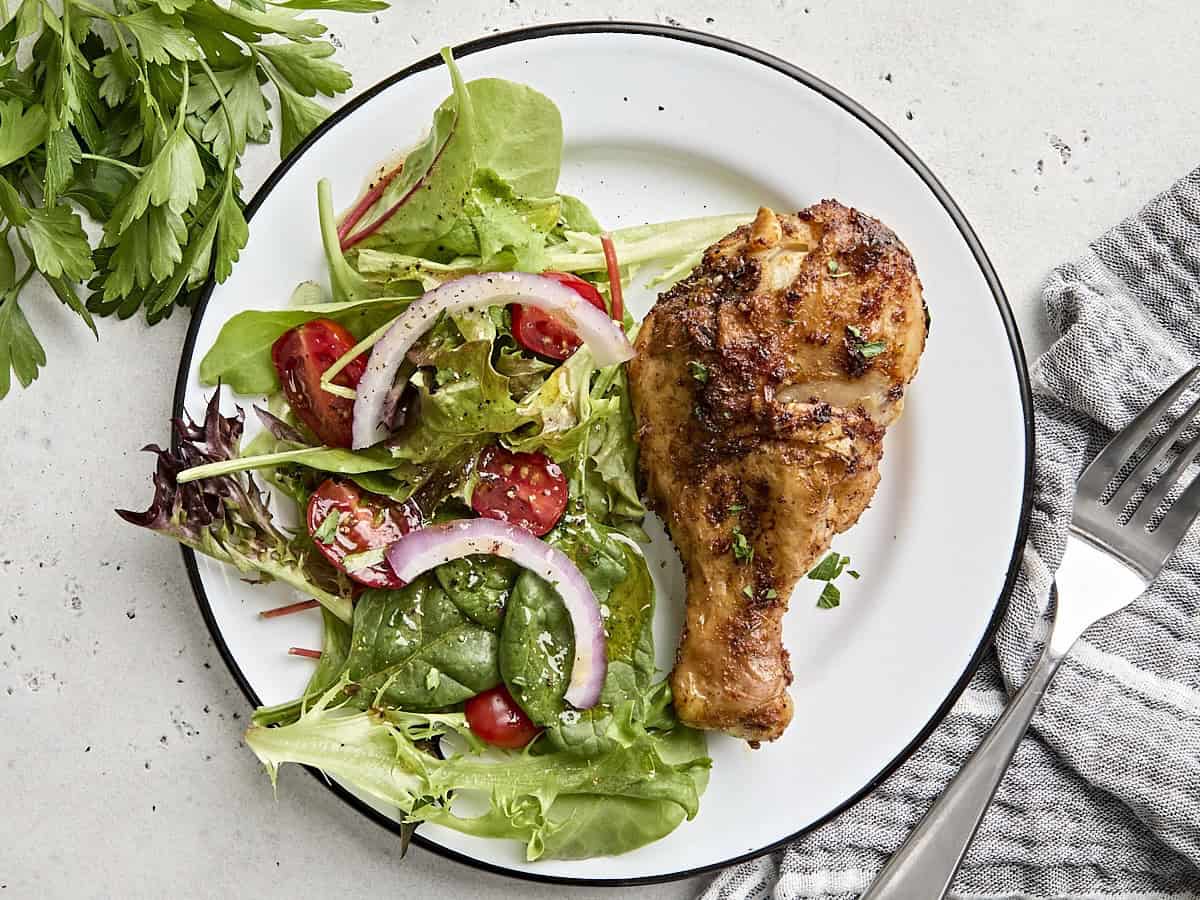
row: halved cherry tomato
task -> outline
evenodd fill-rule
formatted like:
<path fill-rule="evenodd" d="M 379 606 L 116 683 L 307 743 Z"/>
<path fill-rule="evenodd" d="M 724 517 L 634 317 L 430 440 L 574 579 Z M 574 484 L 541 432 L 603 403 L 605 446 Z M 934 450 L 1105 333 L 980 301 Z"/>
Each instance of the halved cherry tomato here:
<path fill-rule="evenodd" d="M 272 346 L 272 359 L 287 400 L 296 415 L 325 445 L 335 447 L 350 447 L 352 436 L 353 400 L 328 393 L 320 385 L 322 375 L 335 362 L 355 345 L 355 339 L 343 326 L 329 319 L 315 319 L 290 329 L 278 338 Z M 345 387 L 355 388 L 366 366 L 367 356 L 363 353 L 344 367 L 331 381 Z"/>
<path fill-rule="evenodd" d="M 386 559 L 368 566 L 348 569 L 345 562 L 348 556 L 386 547 L 422 523 L 419 514 L 412 504 L 398 504 L 384 497 L 361 490 L 353 483 L 330 478 L 323 482 L 311 496 L 307 510 L 307 526 L 314 543 L 326 558 L 355 581 L 372 588 L 398 588 L 405 584 L 395 574 Z M 337 515 L 334 525 L 325 525 L 328 517 Z"/>
<path fill-rule="evenodd" d="M 478 480 L 471 497 L 471 506 L 479 515 L 515 524 L 538 536 L 544 535 L 552 529 L 564 512 L 568 496 L 567 481 L 560 467 L 539 452 L 515 453 L 493 444 L 481 453 L 477 466 Z"/>
<path fill-rule="evenodd" d="M 534 353 L 557 360 L 565 360 L 581 346 L 582 342 L 570 328 L 540 309 L 513 304 L 511 308 L 513 334 L 519 345 Z M 545 270 L 541 275 L 554 280 L 573 290 L 595 307 L 607 313 L 607 308 L 601 294 L 590 282 L 571 274 Z"/>
<path fill-rule="evenodd" d="M 529 718 L 512 697 L 505 686 L 501 685 L 477 695 L 465 702 L 465 715 L 470 729 L 482 740 L 494 746 L 509 749 L 518 749 L 524 747 L 538 735 L 540 730 Z"/>

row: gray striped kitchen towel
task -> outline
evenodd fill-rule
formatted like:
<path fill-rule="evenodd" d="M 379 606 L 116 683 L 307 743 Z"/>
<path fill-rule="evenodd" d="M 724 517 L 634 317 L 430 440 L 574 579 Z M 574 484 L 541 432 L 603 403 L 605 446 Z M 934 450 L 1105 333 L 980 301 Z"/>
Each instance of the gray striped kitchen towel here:
<path fill-rule="evenodd" d="M 1057 341 L 1033 366 L 1037 451 L 1034 511 L 1022 570 L 992 656 L 932 738 L 872 795 L 834 820 L 778 853 L 726 870 L 712 883 L 703 900 L 850 900 L 862 892 L 999 715 L 1011 687 L 1021 683 L 1040 644 L 1052 576 L 1063 552 L 1075 477 L 1109 437 L 1200 357 L 1200 173 L 1199 168 L 1093 243 L 1086 254 L 1053 270 L 1042 295 Z M 1200 531 L 1197 527 L 1157 581 L 1134 605 L 1090 630 L 1059 672 L 953 886 L 951 898 L 1012 898 L 1200 898 Z"/>

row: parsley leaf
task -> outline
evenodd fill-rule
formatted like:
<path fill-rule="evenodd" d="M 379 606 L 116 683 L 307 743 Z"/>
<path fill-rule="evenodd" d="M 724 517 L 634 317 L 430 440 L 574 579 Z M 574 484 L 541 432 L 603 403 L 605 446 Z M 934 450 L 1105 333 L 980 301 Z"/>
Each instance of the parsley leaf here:
<path fill-rule="evenodd" d="M 840 606 L 840 590 L 831 582 L 826 582 L 823 590 L 817 601 L 817 607 L 823 609 L 831 609 Z"/>
<path fill-rule="evenodd" d="M 322 123 L 329 114 L 327 110 L 312 100 L 299 94 L 276 79 L 276 84 L 281 104 L 281 155 L 286 157 L 317 127 Z"/>
<path fill-rule="evenodd" d="M 281 7 L 299 10 L 323 10 L 353 13 L 362 13 L 379 11 L 387 8 L 388 4 L 379 0 L 288 0 L 284 2 L 275 4 Z"/>
<path fill-rule="evenodd" d="M 102 100 L 110 107 L 115 108 L 129 95 L 138 73 L 131 58 L 127 54 L 114 51 L 97 58 L 92 65 L 93 74 L 100 80 L 99 93 Z"/>
<path fill-rule="evenodd" d="M 90 246 L 78 215 L 65 205 L 57 205 L 52 207 L 27 209 L 28 219 L 24 226 L 25 233 L 30 242 L 38 269 L 50 277 L 66 276 L 77 281 L 88 278 L 94 272 Z"/>
<path fill-rule="evenodd" d="M 740 529 L 735 527 L 733 530 L 733 536 L 731 546 L 731 550 L 735 559 L 739 562 L 748 562 L 752 561 L 754 554 L 754 550 L 746 536 L 742 533 Z"/>
<path fill-rule="evenodd" d="M 311 97 L 336 95 L 350 88 L 349 74 L 333 59 L 333 45 L 316 39 L 326 30 L 306 9 L 371 12 L 387 6 L 377 0 L 232 0 L 124 0 L 120 2 L 11 0 L 0 16 L 0 277 L 0 396 L 7 395 L 13 379 L 28 386 L 47 357 L 18 301 L 35 275 L 94 332 L 93 312 L 128 317 L 143 308 L 151 325 L 167 315 L 209 277 L 226 279 L 248 238 L 237 172 L 248 144 L 271 139 L 270 93 L 278 91 L 283 155 L 291 151 L 327 114 Z M 29 266 L 17 277 L 13 250 L 19 245 Z M 99 229 L 85 229 L 80 213 L 92 217 Z M 84 279 L 90 291 L 85 303 L 79 289 Z"/>
<path fill-rule="evenodd" d="M 0 103 L 0 168 L 20 159 L 42 143 L 46 136 L 47 118 L 42 106 L 37 104 L 26 109 L 18 99 L 11 99 Z"/>
<path fill-rule="evenodd" d="M 46 205 L 56 203 L 59 197 L 71 182 L 75 165 L 82 161 L 82 151 L 71 129 L 66 127 L 53 129 L 48 135 L 45 143 L 46 149 L 46 165 L 44 177 L 44 192 Z"/>
<path fill-rule="evenodd" d="M 215 73 L 220 92 L 206 79 L 198 81 L 193 88 L 194 96 L 189 98 L 189 108 L 203 124 L 199 128 L 200 139 L 211 146 L 218 160 L 223 166 L 244 152 L 248 141 L 263 142 L 269 139 L 271 124 L 267 104 L 259 83 L 257 67 L 249 57 L 245 57 L 245 62 L 236 68 Z"/>
<path fill-rule="evenodd" d="M 850 557 L 841 555 L 835 551 L 831 551 L 807 574 L 808 579 L 826 582 L 817 603 L 819 608 L 826 609 L 837 607 L 840 603 L 840 591 L 833 582 L 841 575 L 850 562 Z M 858 573 L 852 570 L 848 573 L 855 578 L 859 577 Z"/>
<path fill-rule="evenodd" d="M 217 282 L 223 282 L 231 273 L 233 264 L 238 260 L 241 249 L 245 247 L 249 236 L 248 226 L 240 205 L 235 194 L 231 190 L 224 195 L 217 217 L 217 251 L 214 272 L 214 276 Z"/>
<path fill-rule="evenodd" d="M 881 341 L 865 342 L 858 348 L 858 352 L 866 359 L 869 359 L 879 355 L 886 351 L 887 347 L 886 343 Z"/>
<path fill-rule="evenodd" d="M 882 341 L 867 341 L 859 327 L 848 324 L 845 328 L 846 336 L 845 343 L 855 374 L 859 374 L 866 369 L 867 360 L 878 356 L 886 351 L 887 347 L 886 343 Z"/>
<path fill-rule="evenodd" d="M 16 269 L 15 258 L 11 246 L 6 235 L 0 235 L 0 293 L 6 292 L 13 288 L 16 282 Z"/>
<path fill-rule="evenodd" d="M 47 360 L 44 350 L 28 323 L 13 294 L 8 292 L 0 303 L 0 400 L 7 395 L 11 387 L 10 369 L 23 387 L 27 387 L 37 376 L 39 368 L 45 365 Z"/>
<path fill-rule="evenodd" d="M 160 8 L 146 7 L 135 13 L 119 17 L 119 24 L 132 33 L 138 45 L 142 59 L 147 62 L 167 65 L 173 60 L 186 61 L 200 59 L 200 53 L 193 37 L 183 26 L 182 21 L 178 15 L 164 13 Z"/>
<path fill-rule="evenodd" d="M 321 524 L 313 534 L 314 540 L 326 545 L 332 544 L 342 517 L 342 512 L 339 510 L 332 510 L 326 515 Z"/>
<path fill-rule="evenodd" d="M 109 224 L 118 235 L 123 232 L 152 205 L 158 206 L 168 205 L 173 212 L 182 213 L 196 202 L 199 190 L 206 178 L 197 149 L 190 135 L 181 127 L 176 127 L 141 177 L 114 212 Z"/>
<path fill-rule="evenodd" d="M 710 377 L 710 373 L 708 367 L 697 361 L 689 361 L 688 366 L 692 377 L 698 382 L 703 383 L 707 383 Z"/>
<path fill-rule="evenodd" d="M 329 59 L 334 53 L 334 47 L 326 41 L 314 41 L 306 43 L 291 43 L 264 45 L 257 48 L 257 52 L 267 59 L 280 75 L 288 81 L 294 90 L 306 97 L 311 97 L 319 93 L 330 96 L 346 91 L 351 87 L 351 80 L 347 71 L 339 64 Z"/>
<path fill-rule="evenodd" d="M 835 551 L 832 551 L 806 575 L 808 579 L 822 581 L 830 581 L 836 579 L 850 561 L 849 557 L 844 557 Z"/>

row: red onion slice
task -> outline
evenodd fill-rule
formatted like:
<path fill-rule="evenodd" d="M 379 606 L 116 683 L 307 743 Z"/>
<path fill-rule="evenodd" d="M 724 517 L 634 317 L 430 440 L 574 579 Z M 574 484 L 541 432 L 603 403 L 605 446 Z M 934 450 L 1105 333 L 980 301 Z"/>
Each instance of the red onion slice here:
<path fill-rule="evenodd" d="M 580 337 L 600 367 L 626 362 L 634 356 L 634 350 L 620 326 L 573 291 L 551 279 L 528 273 L 511 272 L 470 275 L 444 284 L 426 293 L 397 318 L 393 325 L 373 347 L 366 369 L 357 386 L 352 429 L 353 449 L 364 449 L 386 438 L 390 432 L 385 413 L 386 402 L 404 357 L 421 335 L 433 326 L 443 311 L 455 312 L 512 303 L 535 307 L 560 319 Z"/>
<path fill-rule="evenodd" d="M 493 519 L 478 518 L 435 525 L 412 531 L 390 545 L 386 556 L 397 577 L 407 582 L 438 565 L 474 554 L 487 554 L 505 557 L 549 582 L 559 594 L 570 617 L 575 637 L 575 655 L 565 699 L 577 709 L 591 708 L 598 702 L 607 671 L 607 644 L 598 602 L 587 581 L 567 555 L 516 526 Z"/>

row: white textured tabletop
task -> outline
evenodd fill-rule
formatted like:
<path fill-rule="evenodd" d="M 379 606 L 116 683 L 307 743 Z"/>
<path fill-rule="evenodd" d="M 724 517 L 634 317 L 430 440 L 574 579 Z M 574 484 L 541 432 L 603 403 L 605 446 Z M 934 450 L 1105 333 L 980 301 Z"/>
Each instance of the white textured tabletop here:
<path fill-rule="evenodd" d="M 177 546 L 121 524 L 110 510 L 148 501 L 151 458 L 136 451 L 145 441 L 166 441 L 172 389 L 186 322 L 182 313 L 157 327 L 104 321 L 99 344 L 50 296 L 24 304 L 47 349 L 50 364 L 32 388 L 0 401 L 0 799 L 0 897 L 235 897 L 252 896 L 559 897 L 567 891 L 483 874 L 416 849 L 400 864 L 394 836 L 358 816 L 298 769 L 284 770 L 276 803 L 261 767 L 239 741 L 250 709 L 214 648 L 190 592 Z M 494 31 L 553 21 L 607 17 L 654 21 L 721 33 L 789 59 L 853 96 L 892 127 L 941 179 L 973 224 L 1003 280 L 1031 357 L 1046 341 L 1037 292 L 1046 272 L 1200 161 L 1200 80 L 1194 54 L 1200 6 L 1188 0 L 1102 4 L 1081 0 L 1005 3 L 930 0 L 885 4 L 861 0 L 692 0 L 688 2 L 480 0 L 435 3 L 395 0 L 392 10 L 373 16 L 327 16 L 359 90 L 440 47 Z M 691 897 L 706 879 L 639 888 L 576 890 L 571 896 Z M 271 171 L 275 149 L 254 149 L 242 174 L 251 190 Z"/>

